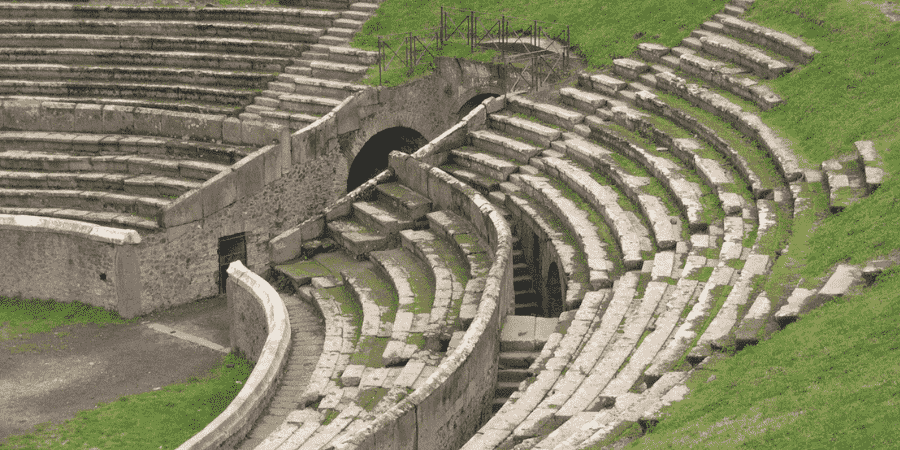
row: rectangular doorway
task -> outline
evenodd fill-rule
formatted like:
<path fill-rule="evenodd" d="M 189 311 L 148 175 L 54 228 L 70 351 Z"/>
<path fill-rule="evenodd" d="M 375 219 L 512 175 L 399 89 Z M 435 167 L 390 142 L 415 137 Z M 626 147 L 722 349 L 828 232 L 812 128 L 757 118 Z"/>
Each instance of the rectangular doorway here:
<path fill-rule="evenodd" d="M 247 263 L 246 236 L 244 232 L 219 238 L 218 252 L 219 270 L 219 293 L 222 294 L 226 292 L 227 268 L 230 263 L 236 261 L 241 261 L 246 267 Z"/>

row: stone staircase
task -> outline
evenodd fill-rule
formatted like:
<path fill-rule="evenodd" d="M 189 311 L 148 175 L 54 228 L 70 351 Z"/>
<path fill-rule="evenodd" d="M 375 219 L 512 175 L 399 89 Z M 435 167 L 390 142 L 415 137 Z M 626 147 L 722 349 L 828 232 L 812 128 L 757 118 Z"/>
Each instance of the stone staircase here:
<path fill-rule="evenodd" d="M 370 182 L 348 195 L 346 205 L 333 208 L 328 221 L 322 220 L 319 236 L 304 241 L 299 259 L 275 266 L 273 272 L 303 300 L 317 306 L 326 320 L 326 335 L 322 355 L 304 393 L 282 389 L 273 402 L 281 408 L 258 422 L 240 449 L 297 448 L 325 448 L 347 439 L 426 383 L 459 344 L 474 319 L 491 263 L 486 242 L 473 224 L 455 212 L 435 208 L 435 203 L 398 180 L 391 181 L 387 171 L 377 184 Z"/>
<path fill-rule="evenodd" d="M 500 409 L 517 389 L 521 383 L 535 374 L 528 368 L 537 358 L 548 339 L 557 326 L 558 319 L 529 316 L 509 315 L 506 320 L 500 336 L 500 349 L 497 382 L 494 399 L 492 406 L 494 412 Z"/>
<path fill-rule="evenodd" d="M 825 175 L 822 180 L 828 195 L 830 211 L 833 215 L 841 212 L 847 207 L 869 195 L 880 186 L 885 175 L 881 163 L 881 158 L 873 147 L 871 141 L 858 141 L 854 143 L 855 152 L 841 157 L 824 161 L 821 166 Z"/>
<path fill-rule="evenodd" d="M 271 121 L 298 130 L 305 127 L 333 109 L 349 96 L 361 90 L 363 86 L 354 83 L 364 77 L 369 67 L 377 62 L 377 52 L 360 50 L 349 47 L 350 40 L 377 8 L 376 3 L 353 3 L 348 5 L 332 4 L 327 5 L 338 15 L 321 36 L 273 81 L 269 82 L 268 88 L 255 98 L 240 116 L 242 119 Z"/>

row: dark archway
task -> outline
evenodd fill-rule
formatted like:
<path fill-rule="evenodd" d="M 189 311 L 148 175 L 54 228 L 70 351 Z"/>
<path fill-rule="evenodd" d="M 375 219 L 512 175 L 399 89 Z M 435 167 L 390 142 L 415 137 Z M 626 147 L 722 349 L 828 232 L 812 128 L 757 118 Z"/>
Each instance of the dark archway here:
<path fill-rule="evenodd" d="M 545 301 L 543 308 L 545 317 L 557 317 L 561 314 L 563 302 L 560 275 L 556 262 L 552 262 L 549 267 L 545 288 Z"/>
<path fill-rule="evenodd" d="M 474 96 L 461 106 L 457 114 L 457 122 L 461 120 L 479 105 L 484 100 L 488 98 L 495 97 L 499 97 L 498 94 L 489 93 L 485 93 Z"/>
<path fill-rule="evenodd" d="M 388 156 L 390 152 L 395 150 L 407 153 L 412 153 L 429 142 L 423 135 L 414 129 L 403 127 L 393 127 L 381 131 L 372 136 L 363 146 L 354 159 L 348 171 L 347 192 L 350 192 L 388 167 Z"/>

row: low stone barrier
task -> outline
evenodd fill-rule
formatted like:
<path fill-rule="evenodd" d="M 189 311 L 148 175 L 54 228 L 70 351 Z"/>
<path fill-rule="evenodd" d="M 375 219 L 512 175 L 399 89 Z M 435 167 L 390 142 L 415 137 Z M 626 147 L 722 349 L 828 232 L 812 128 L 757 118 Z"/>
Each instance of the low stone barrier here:
<path fill-rule="evenodd" d="M 179 446 L 177 450 L 187 450 L 217 448 L 231 448 L 244 439 L 273 396 L 284 366 L 288 360 L 291 334 L 287 310 L 280 296 L 273 287 L 243 265 L 239 260 L 228 267 L 227 294 L 229 312 L 231 316 L 230 335 L 230 347 L 239 351 L 256 364 L 253 371 L 242 389 L 225 410 L 201 431 Z"/>
<path fill-rule="evenodd" d="M 11 297 L 49 299 L 67 303 L 76 301 L 118 312 L 121 317 L 128 319 L 140 314 L 141 306 L 141 278 L 138 246 L 142 239 L 136 231 L 113 228 L 72 220 L 33 216 L 0 214 L 0 281 L 0 295 Z"/>

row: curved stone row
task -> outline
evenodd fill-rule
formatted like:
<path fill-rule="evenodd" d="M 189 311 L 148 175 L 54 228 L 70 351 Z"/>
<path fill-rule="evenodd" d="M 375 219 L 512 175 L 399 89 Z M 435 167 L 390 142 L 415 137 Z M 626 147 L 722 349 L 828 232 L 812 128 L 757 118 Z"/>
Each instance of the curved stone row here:
<path fill-rule="evenodd" d="M 509 256 L 511 241 L 503 235 L 505 222 L 478 193 L 444 173 L 404 155 L 392 154 L 390 169 L 350 194 L 341 212 L 328 213 L 329 220 L 312 219 L 316 233 L 306 233 L 303 246 L 318 247 L 316 234 L 330 237 L 348 252 L 348 258 L 371 259 L 382 280 L 389 280 L 396 295 L 395 318 L 388 325 L 381 319 L 392 310 L 383 308 L 357 267 L 362 263 L 345 262 L 351 268 L 341 273 L 358 298 L 362 313 L 359 340 L 351 354 L 332 356 L 338 345 L 327 340 L 316 379 L 323 380 L 310 387 L 278 428 L 254 448 L 321 448 L 376 438 L 371 429 L 390 425 L 399 415 L 412 413 L 413 420 L 424 421 L 418 425 L 420 446 L 440 437 L 436 433 L 453 436 L 460 425 L 471 428 L 480 420 L 482 408 L 489 407 L 492 394 L 484 380 L 476 381 L 480 388 L 468 390 L 467 410 L 452 408 L 446 412 L 458 417 L 451 429 L 444 423 L 426 424 L 433 420 L 429 392 L 449 388 L 444 380 L 455 379 L 459 364 L 479 364 L 465 370 L 483 372 L 489 381 L 495 377 L 490 350 L 502 316 L 498 295 L 512 288 L 500 280 L 510 274 Z M 309 293 L 335 288 L 327 280 L 309 276 L 313 286 L 302 288 Z M 373 347 L 383 349 L 375 355 L 381 368 L 353 361 L 371 360 Z M 391 346 L 401 354 L 412 344 L 414 352 L 410 355 L 391 354 Z M 367 335 L 383 347 L 364 346 Z M 427 408 L 427 415 L 415 420 L 417 408 Z M 431 278 L 423 294 L 420 278 Z M 341 348 L 348 349 L 348 338 L 344 332 Z M 332 253 L 324 253 L 313 257 L 317 261 Z M 389 182 L 392 172 L 397 174 L 397 182 Z M 467 391 L 458 386 L 448 393 Z M 505 258 L 498 250 L 507 247 Z M 494 326 L 494 333 L 481 334 Z"/>
<path fill-rule="evenodd" d="M 749 209 L 744 205 L 740 217 L 727 217 L 724 224 L 724 241 L 719 252 L 719 259 L 700 292 L 700 297 L 663 352 L 659 354 L 643 376 L 648 385 L 661 388 L 647 399 L 637 399 L 626 393 L 614 400 L 599 393 L 588 395 L 597 401 L 589 411 L 614 405 L 609 409 L 569 416 L 565 412 L 566 404 L 558 405 L 565 395 L 556 397 L 543 403 L 529 403 L 513 410 L 513 405 L 497 426 L 486 425 L 468 445 L 510 447 L 517 444 L 531 448 L 584 448 L 612 435 L 630 421 L 653 420 L 651 412 L 684 396 L 683 386 L 672 391 L 665 381 L 669 375 L 680 377 L 674 373 L 664 374 L 681 354 L 694 365 L 707 356 L 710 348 L 720 348 L 733 342 L 739 314 L 750 298 L 749 287 L 756 276 L 765 276 L 775 255 L 759 254 L 760 238 L 774 222 L 773 202 L 762 198 L 756 201 L 756 208 Z M 546 393 L 574 391 L 571 386 L 561 387 L 564 391 L 554 391 L 555 386 L 542 381 L 540 373 L 532 386 L 527 387 L 522 398 L 526 399 L 533 391 L 540 397 Z M 750 220 L 751 225 L 758 223 L 757 238 L 752 247 L 741 250 L 741 243 L 748 235 L 742 217 Z M 709 317 L 714 303 L 721 303 L 706 330 L 693 329 L 699 318 Z M 523 422 L 511 432 L 502 430 L 504 422 L 516 417 L 520 419 L 527 413 Z M 597 107 L 598 97 L 579 95 L 570 99 Z M 760 313 L 756 302 L 749 320 L 761 320 L 768 312 Z M 740 261 L 739 275 L 726 261 Z M 678 286 L 689 287 L 691 280 L 684 278 L 678 280 Z M 703 243 L 696 234 L 692 239 L 694 249 Z M 775 197 L 777 201 L 789 194 L 782 188 Z M 570 371 L 582 367 L 569 364 L 565 368 Z M 681 148 L 683 156 L 690 157 L 689 149 Z M 793 181 L 789 172 L 782 171 L 788 181 Z M 726 297 L 722 295 L 726 285 L 731 290 Z M 618 98 L 628 99 L 629 95 L 624 91 Z M 695 340 L 696 344 L 692 349 L 685 345 Z M 639 370 L 624 368 L 632 373 Z M 610 384 L 624 386 L 624 382 Z M 548 428 L 557 430 L 547 434 Z M 580 406 L 589 405 L 582 400 Z M 754 177 L 742 176 L 746 180 Z M 618 367 L 613 361 L 610 366 Z"/>

